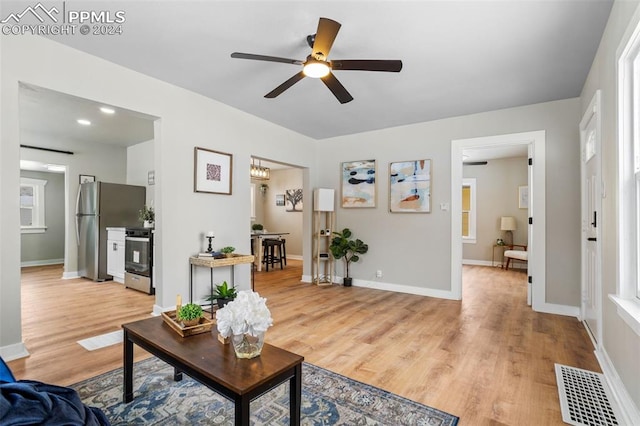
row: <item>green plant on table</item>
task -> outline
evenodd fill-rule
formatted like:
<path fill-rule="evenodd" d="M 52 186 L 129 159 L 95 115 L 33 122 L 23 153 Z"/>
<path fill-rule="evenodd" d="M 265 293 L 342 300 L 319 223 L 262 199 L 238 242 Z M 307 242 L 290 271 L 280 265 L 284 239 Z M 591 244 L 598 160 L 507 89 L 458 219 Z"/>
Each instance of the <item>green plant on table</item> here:
<path fill-rule="evenodd" d="M 230 254 L 234 252 L 235 250 L 235 248 L 231 246 L 225 246 L 227 247 L 223 247 L 220 251 L 224 254 Z"/>
<path fill-rule="evenodd" d="M 179 309 L 177 313 L 177 317 L 179 320 L 186 321 L 194 320 L 203 317 L 203 308 L 198 304 L 190 303 L 185 305 L 184 305 Z"/>
<path fill-rule="evenodd" d="M 255 231 L 262 231 L 264 229 L 263 225 L 259 223 L 256 223 L 252 225 L 252 230 Z"/>

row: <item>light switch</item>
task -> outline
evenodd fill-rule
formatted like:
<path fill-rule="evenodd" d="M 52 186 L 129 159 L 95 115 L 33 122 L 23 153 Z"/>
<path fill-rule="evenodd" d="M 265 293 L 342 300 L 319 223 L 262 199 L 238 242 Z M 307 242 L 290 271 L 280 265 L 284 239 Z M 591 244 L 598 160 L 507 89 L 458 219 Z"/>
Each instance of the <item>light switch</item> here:
<path fill-rule="evenodd" d="M 440 209 L 443 211 L 448 211 L 449 209 L 449 203 L 445 202 L 441 203 L 440 204 Z"/>

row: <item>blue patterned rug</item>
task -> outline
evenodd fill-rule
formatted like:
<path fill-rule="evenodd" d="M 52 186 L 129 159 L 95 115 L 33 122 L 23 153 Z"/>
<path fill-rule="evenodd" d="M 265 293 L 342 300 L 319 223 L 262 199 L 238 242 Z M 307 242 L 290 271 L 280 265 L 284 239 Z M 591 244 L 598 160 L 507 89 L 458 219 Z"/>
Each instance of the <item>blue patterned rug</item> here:
<path fill-rule="evenodd" d="M 154 357 L 137 363 L 134 368 L 134 400 L 127 405 L 122 402 L 123 369 L 115 370 L 73 385 L 85 404 L 101 408 L 114 425 L 233 425 L 234 408 L 231 402 L 187 376 L 180 382 L 173 382 L 173 368 Z M 303 363 L 301 425 L 429 425 L 454 426 L 459 421 L 457 417 L 307 363 Z M 289 403 L 288 382 L 251 402 L 251 421 L 253 425 L 289 425 Z"/>

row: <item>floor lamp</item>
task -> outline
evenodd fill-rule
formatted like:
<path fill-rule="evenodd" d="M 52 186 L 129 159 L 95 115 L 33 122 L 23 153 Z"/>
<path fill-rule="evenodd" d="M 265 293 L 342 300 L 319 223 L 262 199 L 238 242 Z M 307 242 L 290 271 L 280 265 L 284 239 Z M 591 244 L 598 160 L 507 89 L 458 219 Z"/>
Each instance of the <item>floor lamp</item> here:
<path fill-rule="evenodd" d="M 514 217 L 501 217 L 501 230 L 506 231 L 505 244 L 510 246 L 513 245 L 513 233 L 512 231 L 516 230 L 516 221 Z"/>

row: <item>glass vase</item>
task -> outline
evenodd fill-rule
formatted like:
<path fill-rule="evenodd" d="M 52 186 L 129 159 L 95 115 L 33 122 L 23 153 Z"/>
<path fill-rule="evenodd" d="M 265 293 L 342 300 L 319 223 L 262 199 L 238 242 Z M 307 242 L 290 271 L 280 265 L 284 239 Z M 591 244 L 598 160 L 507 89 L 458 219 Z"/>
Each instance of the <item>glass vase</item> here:
<path fill-rule="evenodd" d="M 253 358 L 260 355 L 264 342 L 265 332 L 258 332 L 256 336 L 253 336 L 249 334 L 232 335 L 232 342 L 237 358 Z"/>

